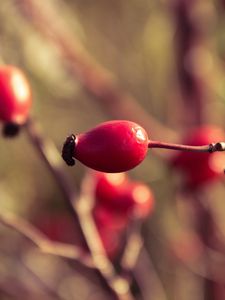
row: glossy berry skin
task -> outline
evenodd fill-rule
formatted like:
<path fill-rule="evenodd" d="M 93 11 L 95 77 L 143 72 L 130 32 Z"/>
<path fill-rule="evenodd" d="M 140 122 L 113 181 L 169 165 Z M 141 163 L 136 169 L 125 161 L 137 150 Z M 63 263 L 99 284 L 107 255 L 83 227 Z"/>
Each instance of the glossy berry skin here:
<path fill-rule="evenodd" d="M 104 172 L 113 173 L 126 171 L 132 169 L 143 161 L 147 153 L 148 147 L 148 137 L 146 131 L 139 125 L 133 122 L 124 120 L 117 120 L 103 123 L 85 133 L 76 135 L 74 151 L 74 157 L 90 168 Z"/>
<path fill-rule="evenodd" d="M 28 82 L 25 76 L 21 70 L 13 66 L 2 66 L 0 69 L 0 120 L 7 123 L 11 123 L 15 124 L 20 125 L 24 124 L 29 114 L 31 105 L 31 90 Z"/>
<path fill-rule="evenodd" d="M 95 176 L 95 190 L 94 188 L 96 206 L 101 207 L 103 211 L 105 210 L 110 212 L 111 216 L 115 215 L 110 219 L 117 219 L 117 223 L 124 223 L 119 219 L 122 218 L 124 222 L 127 217 L 144 218 L 148 216 L 153 209 L 154 203 L 154 198 L 150 188 L 146 185 L 140 182 L 134 181 L 129 180 L 125 173 L 110 174 L 104 173 L 97 173 L 96 171 Z M 102 217 L 107 215 L 102 214 Z M 109 219 L 109 217 L 104 219 Z"/>
<path fill-rule="evenodd" d="M 172 166 L 180 170 L 184 174 L 185 184 L 189 187 L 194 188 L 198 188 L 202 186 L 207 183 L 214 181 L 221 177 L 224 173 L 220 170 L 225 166 L 225 158 L 224 153 L 220 152 L 211 153 L 183 152 L 178 152 L 172 159 Z M 183 144 L 194 145 L 205 145 L 216 142 L 225 141 L 225 136 L 224 131 L 220 128 L 215 126 L 207 125 L 205 126 L 199 127 L 192 130 L 184 139 Z"/>

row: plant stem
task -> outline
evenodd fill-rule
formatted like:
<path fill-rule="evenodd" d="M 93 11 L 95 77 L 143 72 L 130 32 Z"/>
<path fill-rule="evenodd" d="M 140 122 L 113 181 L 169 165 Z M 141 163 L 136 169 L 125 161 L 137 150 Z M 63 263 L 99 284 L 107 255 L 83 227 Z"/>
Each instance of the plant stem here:
<path fill-rule="evenodd" d="M 107 284 L 111 291 L 116 297 L 119 300 L 134 300 L 133 295 L 131 294 L 128 280 L 117 274 L 112 263 L 107 256 L 102 245 L 100 237 L 94 221 L 93 220 L 90 208 L 89 209 L 87 201 L 83 201 L 86 195 L 79 196 L 76 191 L 72 182 L 64 170 L 64 166 L 62 158 L 54 144 L 43 136 L 40 129 L 35 121 L 30 118 L 25 125 L 28 136 L 31 142 L 38 151 L 55 178 L 64 195 L 65 200 L 70 210 L 78 221 L 82 234 L 86 241 L 89 248 L 91 259 L 93 260 L 94 266 L 99 272 L 102 277 Z"/>
<path fill-rule="evenodd" d="M 35 245 L 44 253 L 55 255 L 71 259 L 75 259 L 83 264 L 88 267 L 94 267 L 93 263 L 90 256 L 76 246 L 52 241 L 48 239 L 49 238 L 27 221 L 21 218 L 10 213 L 3 212 L 5 213 L 0 213 L 0 223 L 4 224 L 4 225 L 13 229 L 29 240 Z"/>
<path fill-rule="evenodd" d="M 195 146 L 178 144 L 169 143 L 157 141 L 149 141 L 148 146 L 148 148 L 159 148 L 166 149 L 183 151 L 198 152 L 205 152 L 212 153 L 218 151 L 225 151 L 225 142 L 222 142 L 212 143 L 208 145 L 199 146 Z"/>
<path fill-rule="evenodd" d="M 132 95 L 122 89 L 115 76 L 97 62 L 94 58 L 84 47 L 78 36 L 75 36 L 68 25 L 62 17 L 60 12 L 52 5 L 36 0 L 17 0 L 19 5 L 17 7 L 29 21 L 48 41 L 54 44 L 59 52 L 63 62 L 67 62 L 65 66 L 75 81 L 79 80 L 89 93 L 93 95 L 93 100 L 98 101 L 105 111 L 116 119 L 132 119 L 157 136 L 166 137 L 170 136 L 176 139 L 177 133 L 162 124 L 146 111 Z"/>

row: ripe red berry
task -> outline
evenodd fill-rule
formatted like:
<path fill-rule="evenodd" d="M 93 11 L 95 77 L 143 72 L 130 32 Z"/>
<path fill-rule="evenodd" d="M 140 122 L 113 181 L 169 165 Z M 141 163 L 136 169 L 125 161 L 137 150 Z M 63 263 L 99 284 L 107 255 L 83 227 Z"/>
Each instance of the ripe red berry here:
<path fill-rule="evenodd" d="M 146 131 L 139 125 L 133 122 L 124 120 L 117 120 L 103 123 L 85 133 L 79 134 L 75 137 L 75 136 L 68 137 L 64 145 L 62 155 L 66 162 L 70 165 L 74 164 L 72 157 L 76 158 L 85 165 L 93 169 L 104 172 L 113 173 L 126 171 L 131 169 L 141 163 L 147 154 L 148 146 L 148 137 Z"/>
<path fill-rule="evenodd" d="M 127 173 L 110 173 L 96 172 L 92 172 L 92 174 L 95 184 L 95 198 L 98 204 L 101 205 L 109 207 L 114 206 L 116 205 L 115 200 L 116 199 L 120 196 L 121 191 L 124 191 L 125 188 L 129 182 L 129 180 L 126 174 Z"/>
<path fill-rule="evenodd" d="M 112 258 L 117 254 L 120 249 L 125 230 L 129 224 L 130 218 L 136 218 L 143 219 L 152 211 L 154 200 L 153 196 L 149 187 L 139 182 L 129 180 L 125 173 L 118 173 L 114 174 L 108 173 L 93 172 L 91 173 L 94 185 L 94 191 L 93 189 L 95 203 L 93 211 L 93 215 L 101 238 L 107 254 Z"/>
<path fill-rule="evenodd" d="M 31 105 L 31 90 L 28 82 L 25 76 L 21 70 L 13 66 L 2 66 L 0 69 L 0 120 L 6 123 L 12 123 L 17 125 L 21 125 L 25 123 L 29 114 L 30 109 Z"/>
<path fill-rule="evenodd" d="M 215 180 L 224 174 L 221 171 L 221 166 L 223 167 L 225 163 L 225 158 L 223 153 L 219 152 L 212 153 L 184 152 L 178 152 L 172 159 L 172 165 L 176 168 L 183 172 L 184 178 L 187 185 L 193 188 L 198 188 L 204 184 Z M 187 135 L 184 139 L 183 143 L 190 145 L 204 145 L 224 140 L 225 136 L 224 131 L 220 128 L 213 126 L 208 125 L 196 128 L 191 131 Z"/>
<path fill-rule="evenodd" d="M 118 220 L 122 217 L 125 221 L 127 217 L 132 216 L 140 218 L 145 218 L 152 211 L 154 203 L 154 198 L 150 188 L 146 185 L 140 182 L 134 181 L 129 180 L 125 173 L 119 173 L 113 174 L 101 173 L 95 172 L 97 173 L 93 173 L 95 177 L 95 198 L 97 207 L 102 207 L 103 211 L 105 210 L 110 212 L 111 217 L 115 220 L 117 215 L 117 222 L 122 223 Z M 112 216 L 114 213 L 114 217 Z"/>
<path fill-rule="evenodd" d="M 150 188 L 146 185 L 140 182 L 132 182 L 127 188 L 123 195 L 122 194 L 121 200 L 123 200 L 129 208 L 130 209 L 130 213 L 133 217 L 137 218 L 142 219 L 146 218 L 152 211 L 154 207 L 154 197 L 152 192 Z"/>
<path fill-rule="evenodd" d="M 115 211 L 110 210 L 107 208 L 101 205 L 96 204 L 93 211 L 93 216 L 100 236 L 105 249 L 108 256 L 111 258 L 115 257 L 119 251 L 121 246 L 122 246 L 122 238 L 127 225 L 128 225 L 128 218 L 122 214 L 119 213 Z"/>
<path fill-rule="evenodd" d="M 93 215 L 95 220 L 98 225 L 98 227 L 107 228 L 113 231 L 119 231 L 124 229 L 127 225 L 129 220 L 128 219 L 124 214 L 116 210 L 109 209 L 109 207 L 104 206 L 97 203 L 95 204 L 93 211 Z"/>
<path fill-rule="evenodd" d="M 73 220 L 69 215 L 62 213 L 46 213 L 37 216 L 34 221 L 35 225 L 46 235 L 48 236 L 48 238 L 54 241 L 73 243 L 80 242 L 79 231 L 79 230 L 76 231 Z"/>

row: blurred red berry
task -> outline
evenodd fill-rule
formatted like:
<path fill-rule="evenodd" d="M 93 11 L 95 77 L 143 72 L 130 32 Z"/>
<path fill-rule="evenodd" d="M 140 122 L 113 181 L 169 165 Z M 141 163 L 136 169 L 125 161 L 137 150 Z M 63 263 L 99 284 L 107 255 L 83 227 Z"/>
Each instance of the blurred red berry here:
<path fill-rule="evenodd" d="M 93 212 L 93 216 L 100 236 L 105 249 L 108 256 L 111 258 L 115 257 L 118 253 L 122 244 L 122 238 L 129 221 L 128 217 L 126 215 L 110 210 L 103 206 L 97 205 L 94 208 Z"/>
<path fill-rule="evenodd" d="M 69 243 L 75 243 L 80 240 L 79 239 L 79 234 L 80 233 L 76 232 L 75 226 L 73 220 L 69 215 L 61 214 L 49 214 L 39 215 L 35 222 L 35 224 L 44 234 L 48 236 L 48 238 L 54 241 L 64 242 Z"/>
<path fill-rule="evenodd" d="M 172 159 L 172 165 L 176 168 L 183 172 L 186 184 L 190 187 L 194 188 L 198 188 L 204 184 L 215 180 L 224 174 L 221 171 L 225 164 L 225 157 L 223 153 L 217 152 L 211 154 L 209 153 L 187 152 L 177 152 Z M 218 127 L 209 125 L 196 128 L 189 132 L 183 141 L 183 144 L 194 145 L 205 145 L 216 142 L 225 141 L 225 136 L 224 131 Z"/>
<path fill-rule="evenodd" d="M 118 206 L 119 205 L 115 203 L 115 199 L 120 196 L 121 190 L 122 192 L 129 182 L 128 178 L 126 174 L 127 173 L 110 173 L 96 172 L 92 172 L 94 178 L 95 184 L 95 197 L 97 201 L 97 203 L 101 205 L 110 207 L 114 206 Z"/>
<path fill-rule="evenodd" d="M 102 241 L 107 253 L 110 257 L 114 257 L 122 245 L 122 240 L 126 229 L 129 225 L 130 220 L 133 218 L 143 219 L 149 215 L 153 208 L 154 200 L 151 190 L 148 186 L 139 182 L 129 180 L 125 173 L 119 173 L 113 174 L 109 173 L 91 172 L 94 182 L 94 191 L 95 203 L 93 211 L 93 215 Z"/>
<path fill-rule="evenodd" d="M 119 212 L 114 210 L 111 210 L 107 207 L 101 206 L 103 205 L 96 204 L 93 211 L 93 215 L 95 220 L 99 227 L 102 227 L 107 228 L 113 230 L 118 230 L 126 228 L 127 225 L 129 220 L 124 213 Z"/>
<path fill-rule="evenodd" d="M 25 76 L 21 70 L 13 66 L 1 66 L 0 69 L 0 118 L 3 122 L 8 123 L 12 123 L 17 125 L 21 125 L 25 123 L 29 114 L 31 106 L 31 91 L 30 86 Z"/>
<path fill-rule="evenodd" d="M 130 209 L 133 217 L 143 219 L 147 217 L 152 211 L 154 207 L 154 197 L 152 192 L 148 185 L 138 182 L 132 182 L 127 188 L 121 198 L 125 200 L 122 200 L 125 202 Z"/>
<path fill-rule="evenodd" d="M 107 254 L 109 258 L 114 259 L 112 258 L 116 257 L 119 252 L 121 245 L 122 231 L 115 230 L 111 228 L 103 227 L 102 227 L 97 224 L 98 231 L 102 241 L 102 243 Z"/>
<path fill-rule="evenodd" d="M 104 172 L 113 173 L 121 172 L 129 170 L 141 163 L 147 154 L 148 146 L 148 137 L 146 131 L 139 125 L 130 121 L 122 120 L 116 120 L 103 123 L 85 133 L 80 134 L 67 138 L 63 148 L 63 157 L 67 163 L 71 165 L 73 164 L 70 155 L 77 159 L 85 165 L 93 169 Z M 71 139 L 74 139 L 74 145 L 73 153 L 71 153 L 71 147 L 73 146 L 73 142 Z"/>
<path fill-rule="evenodd" d="M 125 219 L 125 215 L 138 217 L 143 218 L 147 216 L 153 208 L 154 202 L 154 198 L 150 188 L 146 185 L 142 183 L 134 181 L 129 180 L 125 173 L 118 173 L 114 174 L 104 173 L 99 173 L 95 173 L 95 193 L 96 205 L 103 207 L 110 211 L 111 215 L 114 211 L 119 217 L 120 215 Z"/>

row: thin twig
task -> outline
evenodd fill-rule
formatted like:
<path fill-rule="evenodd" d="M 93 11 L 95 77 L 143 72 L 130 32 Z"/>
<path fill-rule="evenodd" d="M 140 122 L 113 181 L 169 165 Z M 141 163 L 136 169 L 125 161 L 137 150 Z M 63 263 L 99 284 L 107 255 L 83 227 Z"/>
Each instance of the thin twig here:
<path fill-rule="evenodd" d="M 123 270 L 123 271 L 128 272 L 132 272 L 137 262 L 140 253 L 143 246 L 143 240 L 141 236 L 140 229 L 140 225 L 142 225 L 138 222 L 134 221 L 129 227 L 128 235 L 124 251 L 121 259 L 121 263 L 120 263 Z"/>
<path fill-rule="evenodd" d="M 120 119 L 131 119 L 140 124 L 155 136 L 161 136 L 163 140 L 169 136 L 175 140 L 177 137 L 177 133 L 162 124 L 154 118 L 142 108 L 136 99 L 122 89 L 112 74 L 98 63 L 95 60 L 86 50 L 77 36 L 74 35 L 69 27 L 64 21 L 54 7 L 36 0 L 19 0 L 17 3 L 20 10 L 36 27 L 38 31 L 57 47 L 62 58 L 67 63 L 66 66 L 69 67 L 70 75 L 74 76 L 75 80 L 79 80 L 81 83 L 95 98 L 108 113 L 115 118 Z"/>
<path fill-rule="evenodd" d="M 54 144 L 44 138 L 40 130 L 34 120 L 30 119 L 25 126 L 28 136 L 31 142 L 38 151 L 55 178 L 64 195 L 70 210 L 74 212 L 74 216 L 78 219 L 81 231 L 89 247 L 91 259 L 93 259 L 94 265 L 108 285 L 113 293 L 114 293 L 119 300 L 132 300 L 133 297 L 129 290 L 129 284 L 127 280 L 116 273 L 112 264 L 106 254 L 97 229 L 90 211 L 86 192 L 83 190 L 79 198 L 73 186 L 64 169 L 63 161 Z"/>
<path fill-rule="evenodd" d="M 51 296 L 54 297 L 55 300 L 65 300 L 67 299 L 63 296 L 59 295 L 59 294 L 56 288 L 52 286 L 39 276 L 32 270 L 31 269 L 24 261 L 21 261 L 21 263 L 23 267 L 29 275 L 29 277 L 31 276 L 34 281 L 38 286 L 42 288 L 42 289 L 46 294 Z"/>
<path fill-rule="evenodd" d="M 143 247 L 141 252 L 139 258 L 138 262 L 133 271 L 134 276 L 140 287 L 144 298 L 146 300 L 150 299 L 161 300 L 167 300 L 168 298 L 166 294 L 165 289 L 157 272 L 155 269 L 150 257 L 145 248 Z M 145 275 L 148 274 L 148 276 Z"/>
<path fill-rule="evenodd" d="M 211 153 L 219 151 L 225 151 L 225 142 L 222 142 L 212 143 L 208 145 L 196 146 L 186 145 L 169 143 L 158 141 L 151 141 L 150 139 L 148 146 L 150 148 L 158 148 L 174 150 L 186 151 L 199 152 L 206 152 Z"/>
<path fill-rule="evenodd" d="M 67 206 L 68 206 L 70 212 L 77 218 L 76 212 L 74 211 L 74 207 L 70 199 L 75 199 L 79 196 L 76 190 L 73 183 L 67 174 L 64 169 L 64 163 L 58 150 L 50 139 L 43 138 L 43 134 L 40 127 L 37 122 L 36 122 L 31 117 L 24 126 L 29 139 L 34 147 L 38 152 L 41 157 L 45 162 L 52 174 L 55 178 L 61 190 L 65 197 Z"/>
<path fill-rule="evenodd" d="M 201 224 L 201 219 L 202 209 L 207 209 L 202 206 L 200 199 L 192 199 L 193 195 L 180 193 L 181 194 L 177 194 L 176 200 L 177 206 L 177 211 L 179 219 L 182 220 L 183 227 L 181 236 L 186 237 L 185 242 L 189 250 L 189 252 L 181 245 L 179 246 L 178 251 L 183 248 L 187 255 L 185 256 L 177 254 L 176 251 L 172 250 L 174 253 L 177 259 L 179 259 L 182 264 L 193 273 L 206 279 L 207 280 L 211 280 L 217 282 L 224 283 L 225 272 L 224 271 L 225 261 L 225 257 L 223 253 L 215 249 L 215 245 L 211 246 L 206 244 L 202 239 L 200 235 L 195 230 L 191 228 L 189 223 L 191 219 L 193 224 L 193 217 L 192 213 L 193 209 L 189 209 L 193 205 L 194 211 L 197 216 L 194 222 L 200 225 L 195 227 L 202 226 L 201 230 L 205 232 L 205 224 Z M 168 242 L 173 248 L 174 241 L 169 238 Z M 206 195 L 204 195 L 204 204 L 206 201 Z M 210 214 L 213 214 L 209 207 L 208 207 Z M 175 242 L 179 242 L 178 238 Z"/>
<path fill-rule="evenodd" d="M 75 259 L 80 262 L 86 266 L 93 268 L 94 266 L 92 261 L 89 255 L 84 253 L 84 251 L 80 249 L 76 246 L 53 241 L 49 240 L 47 236 L 46 236 L 29 222 L 19 217 L 12 214 L 13 213 L 7 213 L 5 212 L 0 214 L 0 223 L 4 224 L 4 225 L 13 229 L 29 240 L 36 246 L 44 253 L 65 257 L 66 258 Z"/>
<path fill-rule="evenodd" d="M 117 275 L 114 268 L 112 264 L 108 258 L 97 228 L 92 214 L 93 201 L 92 196 L 93 182 L 91 176 L 86 175 L 82 182 L 81 189 L 81 194 L 76 204 L 76 209 L 80 217 L 80 221 L 82 229 L 84 233 L 87 238 L 86 240 L 90 250 L 92 258 L 99 271 L 103 274 L 111 288 L 115 291 L 117 295 L 119 294 L 120 299 L 128 300 L 133 298 L 129 292 L 129 282 L 123 277 Z"/>

